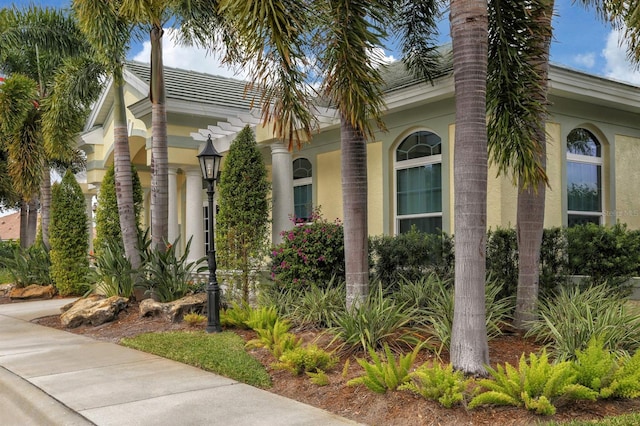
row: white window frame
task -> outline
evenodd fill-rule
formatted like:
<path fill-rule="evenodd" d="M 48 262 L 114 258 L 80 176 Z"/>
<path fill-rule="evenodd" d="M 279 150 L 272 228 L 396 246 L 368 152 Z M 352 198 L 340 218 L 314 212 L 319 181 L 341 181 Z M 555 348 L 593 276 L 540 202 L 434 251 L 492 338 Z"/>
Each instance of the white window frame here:
<path fill-rule="evenodd" d="M 442 172 L 442 154 L 440 154 L 399 161 L 397 159 L 397 149 L 408 137 L 415 133 L 426 132 L 437 134 L 428 130 L 419 130 L 411 133 L 404 137 L 395 147 L 392 152 L 394 162 L 393 185 L 393 197 L 394 231 L 394 235 L 399 235 L 400 225 L 400 220 L 420 218 L 443 217 L 442 211 L 429 213 L 402 215 L 398 215 L 398 205 L 397 172 L 401 170 L 437 164 L 441 164 L 441 174 Z M 442 148 L 442 137 L 440 144 Z"/>
<path fill-rule="evenodd" d="M 567 195 L 567 225 L 568 221 L 569 215 L 573 215 L 597 217 L 600 225 L 602 225 L 604 216 L 605 193 L 604 176 L 603 145 L 590 130 L 589 133 L 593 135 L 594 141 L 600 146 L 600 156 L 590 156 L 572 153 L 571 153 L 567 146 L 567 154 L 566 158 L 567 164 L 567 171 L 569 162 L 575 163 L 588 164 L 600 167 L 600 188 L 599 188 L 601 200 L 600 212 L 590 211 L 582 211 L 568 210 L 568 194 L 569 188 L 568 175 L 567 178 L 567 183 L 565 186 L 565 191 Z"/>

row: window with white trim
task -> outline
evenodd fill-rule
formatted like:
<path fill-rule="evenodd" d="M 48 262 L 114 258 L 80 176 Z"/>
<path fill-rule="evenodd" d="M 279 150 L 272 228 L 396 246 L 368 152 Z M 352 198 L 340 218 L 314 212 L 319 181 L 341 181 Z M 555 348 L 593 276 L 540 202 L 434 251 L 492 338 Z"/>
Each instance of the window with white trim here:
<path fill-rule="evenodd" d="M 602 168 L 603 164 L 601 144 L 591 132 L 582 128 L 576 128 L 570 132 L 567 138 L 567 209 L 568 218 L 567 223 L 569 227 L 586 223 L 602 224 L 602 206 L 603 202 L 602 185 Z"/>
<path fill-rule="evenodd" d="M 405 138 L 396 149 L 394 167 L 395 172 L 396 202 L 395 208 L 396 218 L 396 234 L 408 232 L 413 225 L 420 231 L 427 233 L 438 233 L 442 228 L 442 171 L 441 138 L 435 134 L 427 131 L 418 131 Z"/>
<path fill-rule="evenodd" d="M 296 222 L 309 222 L 312 217 L 313 210 L 312 175 L 312 166 L 310 161 L 304 157 L 293 160 L 294 209 L 294 214 Z"/>

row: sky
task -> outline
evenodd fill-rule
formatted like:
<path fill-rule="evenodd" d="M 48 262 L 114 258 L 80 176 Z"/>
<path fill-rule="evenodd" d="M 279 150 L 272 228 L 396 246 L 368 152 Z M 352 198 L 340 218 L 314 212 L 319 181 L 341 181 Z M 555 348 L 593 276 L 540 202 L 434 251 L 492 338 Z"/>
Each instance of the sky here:
<path fill-rule="evenodd" d="M 556 0 L 556 7 L 554 19 L 554 38 L 551 49 L 551 62 L 560 65 L 592 74 L 640 85 L 640 73 L 627 61 L 625 48 L 621 46 L 619 34 L 597 19 L 594 11 L 585 9 L 569 0 Z M 243 78 L 233 70 L 220 65 L 219 57 L 209 54 L 203 49 L 187 48 L 173 43 L 170 29 L 164 39 L 164 65 L 171 67 L 175 67 L 231 77 Z M 70 5 L 70 0 L 0 0 L 3 8 L 15 3 L 19 8 L 31 4 L 42 6 L 66 7 Z M 134 45 L 128 55 L 128 59 L 149 63 L 150 53 L 150 42 Z M 444 42 L 449 41 L 447 18 L 439 25 L 443 33 L 439 39 Z M 398 52 L 386 51 L 387 59 L 399 59 Z"/>

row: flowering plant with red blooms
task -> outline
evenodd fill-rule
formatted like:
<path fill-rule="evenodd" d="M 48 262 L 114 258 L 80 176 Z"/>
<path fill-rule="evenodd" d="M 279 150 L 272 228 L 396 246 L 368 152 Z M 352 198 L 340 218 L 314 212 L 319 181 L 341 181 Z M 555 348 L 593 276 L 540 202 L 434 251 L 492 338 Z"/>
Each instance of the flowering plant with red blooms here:
<path fill-rule="evenodd" d="M 303 286 L 313 283 L 321 287 L 325 286 L 335 274 L 336 279 L 344 279 L 344 242 L 343 227 L 339 219 L 331 223 L 321 217 L 320 213 L 317 209 L 313 215 L 310 223 L 299 224 L 294 220 L 295 225 L 292 229 L 282 232 L 283 242 L 272 249 L 271 277 L 280 287 Z"/>

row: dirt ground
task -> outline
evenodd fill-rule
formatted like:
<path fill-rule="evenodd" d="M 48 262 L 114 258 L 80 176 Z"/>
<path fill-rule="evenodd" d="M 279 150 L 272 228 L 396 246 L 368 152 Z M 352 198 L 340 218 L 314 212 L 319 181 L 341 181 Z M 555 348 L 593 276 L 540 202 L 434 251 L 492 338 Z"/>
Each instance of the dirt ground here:
<path fill-rule="evenodd" d="M 561 421 L 598 419 L 608 416 L 640 411 L 640 400 L 623 400 L 571 403 L 558 409 L 557 414 L 551 417 L 542 417 L 514 407 L 496 407 L 467 410 L 462 406 L 452 409 L 446 409 L 437 404 L 404 391 L 392 392 L 382 395 L 373 393 L 363 386 L 346 386 L 347 380 L 360 374 L 361 370 L 355 359 L 351 358 L 348 373 L 344 377 L 342 370 L 346 358 L 329 374 L 330 384 L 322 387 L 312 384 L 306 376 L 297 377 L 287 371 L 272 369 L 271 364 L 276 361 L 266 349 L 257 349 L 250 352 L 268 368 L 274 384 L 268 391 L 324 409 L 352 420 L 370 425 L 414 426 L 423 425 L 528 425 L 549 420 Z M 137 304 L 130 304 L 125 311 L 120 313 L 117 320 L 97 327 L 85 326 L 66 330 L 70 332 L 89 336 L 96 339 L 117 343 L 123 337 L 129 337 L 142 333 L 175 330 L 195 330 L 183 322 L 174 324 L 160 318 L 140 318 Z M 516 334 L 508 334 L 489 342 L 491 364 L 510 362 L 513 366 L 517 363 L 521 354 L 537 350 L 538 346 Z M 64 330 L 57 315 L 34 320 L 39 324 Z M 318 338 L 318 333 L 307 331 L 299 333 L 307 342 Z M 433 354 L 423 351 L 416 365 L 433 358 Z M 248 340 L 256 336 L 251 331 L 234 330 Z M 29 303 L 12 301 L 0 297 L 0 303 Z M 447 363 L 448 355 L 443 352 L 442 360 Z"/>

